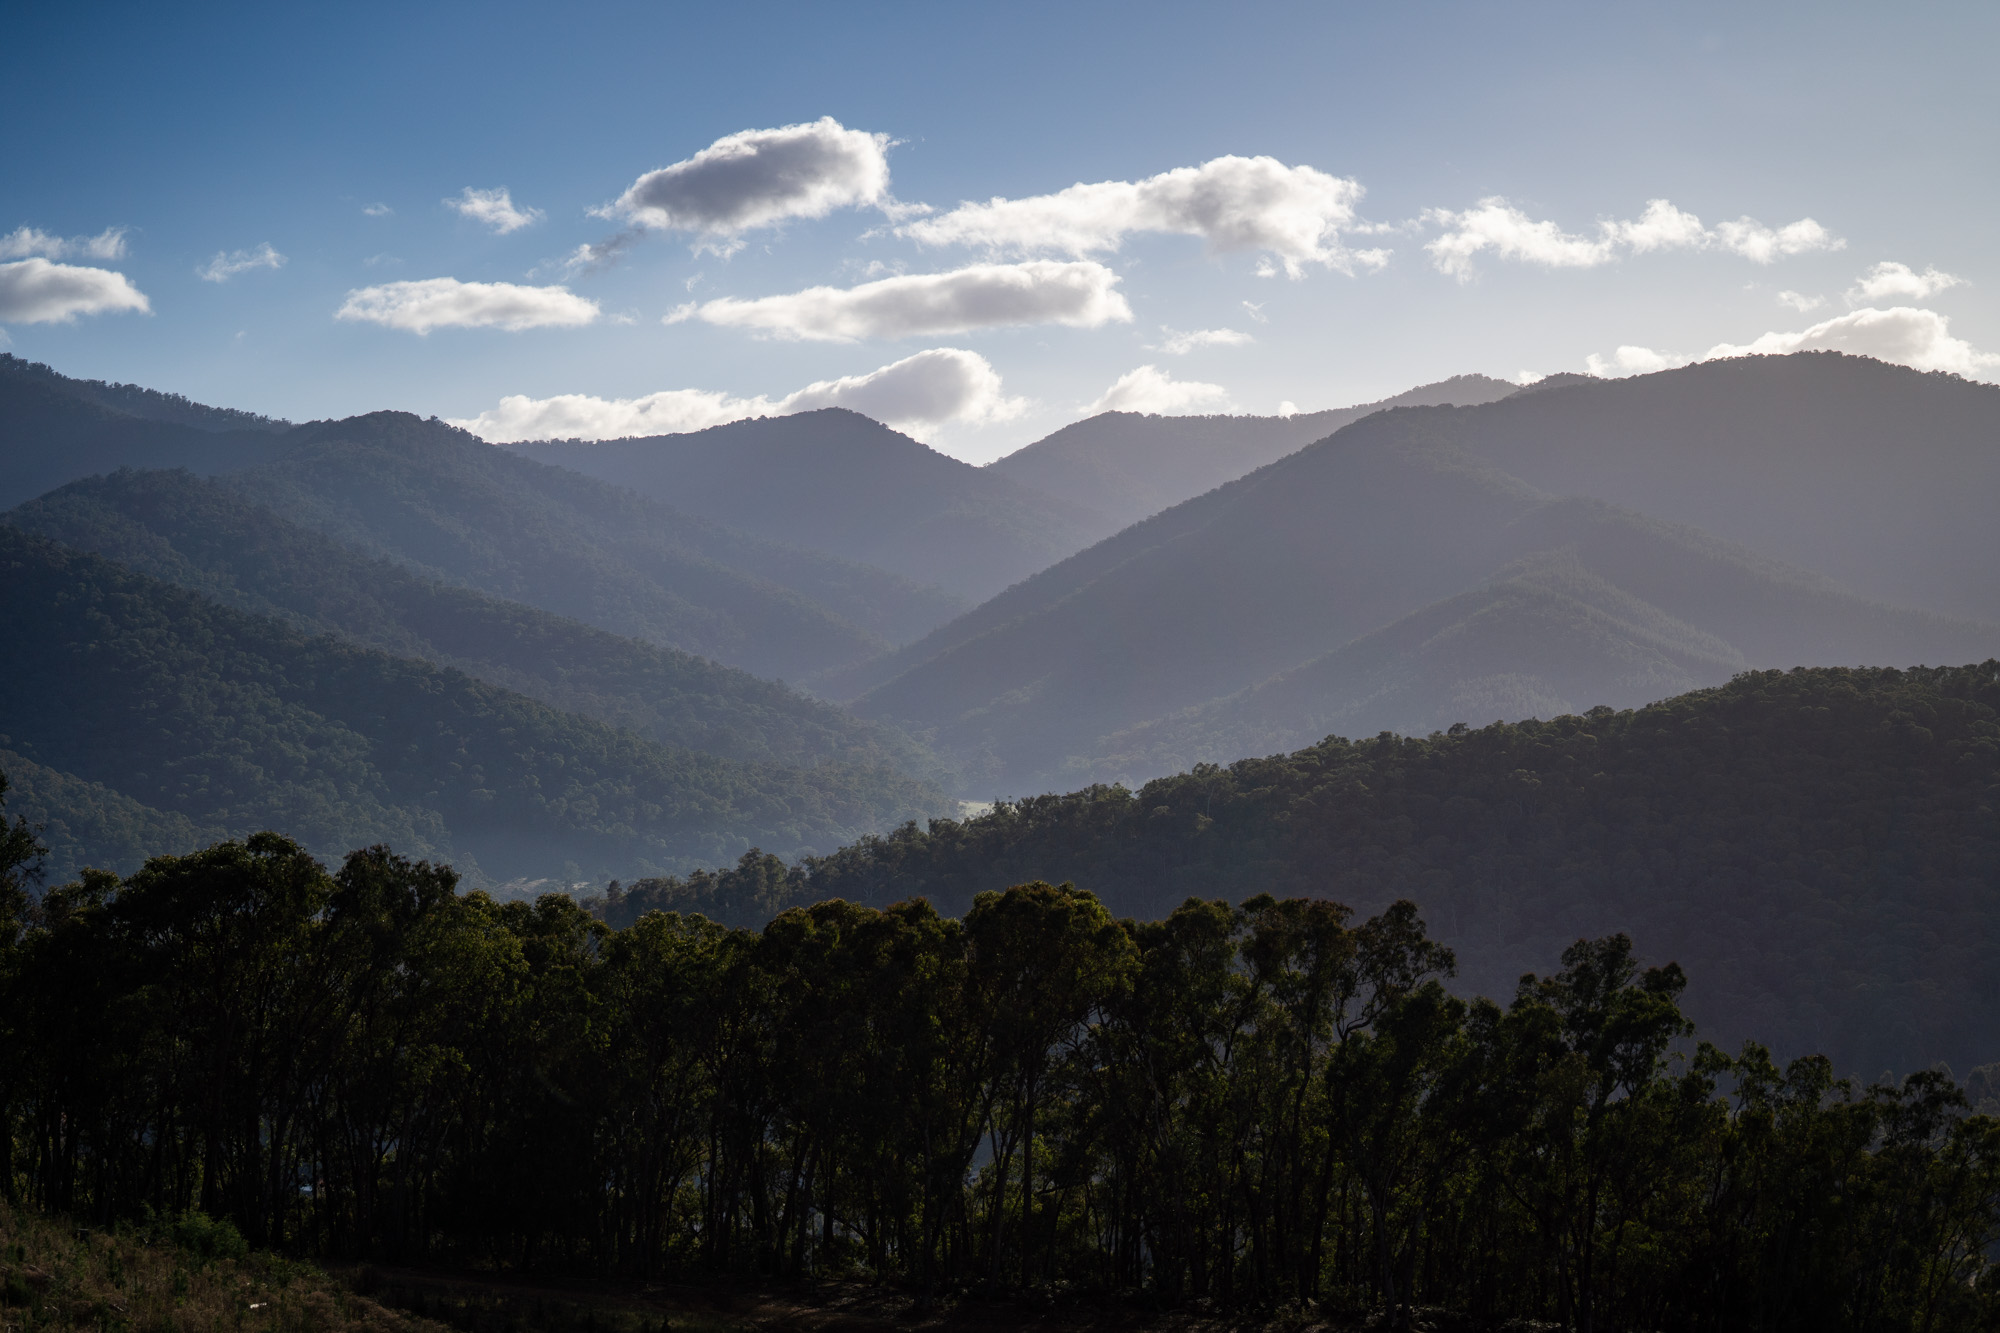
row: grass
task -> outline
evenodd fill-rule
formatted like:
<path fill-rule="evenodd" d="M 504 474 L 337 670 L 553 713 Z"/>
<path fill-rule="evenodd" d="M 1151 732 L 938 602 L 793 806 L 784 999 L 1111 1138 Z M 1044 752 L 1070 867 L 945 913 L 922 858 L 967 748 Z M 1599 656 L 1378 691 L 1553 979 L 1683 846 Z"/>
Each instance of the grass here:
<path fill-rule="evenodd" d="M 249 1251 L 232 1227 L 197 1216 L 107 1233 L 78 1228 L 0 1203 L 0 1333 L 350 1333 L 451 1333 L 443 1325 L 387 1307 L 346 1287 L 315 1266 Z"/>

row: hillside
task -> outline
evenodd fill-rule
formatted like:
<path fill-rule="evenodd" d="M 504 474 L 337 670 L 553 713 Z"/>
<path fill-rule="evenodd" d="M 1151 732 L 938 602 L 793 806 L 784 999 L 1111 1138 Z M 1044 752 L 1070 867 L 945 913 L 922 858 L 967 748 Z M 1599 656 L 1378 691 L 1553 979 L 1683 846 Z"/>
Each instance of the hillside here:
<path fill-rule="evenodd" d="M 451 858 L 477 879 L 633 872 L 730 860 L 748 847 L 827 849 L 862 832 L 941 809 L 931 790 L 886 770 L 831 763 L 808 769 L 738 762 L 649 742 L 445 668 L 305 634 L 276 620 L 218 606 L 188 592 L 9 528 L 0 528 L 0 746 L 31 761 L 15 778 L 18 809 L 65 809 L 71 794 L 45 788 L 45 773 L 85 783 L 105 813 L 94 826 L 136 830 L 114 846 L 82 844 L 58 876 L 84 861 L 125 862 L 125 848 L 161 821 L 184 820 L 203 837 L 279 827 L 326 856 L 383 840 L 422 855 Z"/>
<path fill-rule="evenodd" d="M 1497 467 L 1462 444 L 1512 399 L 1479 408 L 1394 408 L 1138 525 L 1015 587 L 920 641 L 843 677 L 861 712 L 931 731 L 991 793 L 1073 785 L 1094 775 L 1143 779 L 1174 768 L 1186 753 L 1232 757 L 1255 735 L 1304 744 L 1320 721 L 1363 733 L 1609 704 L 1631 706 L 1688 686 L 1719 683 L 1740 666 L 1960 660 L 2000 651 L 2000 627 L 1875 603 L 1746 546 L 1599 502 L 1559 498 Z M 1301 674 L 1256 707 L 1312 696 L 1304 713 L 1230 731 L 1228 701 L 1288 672 Z M 1535 596 L 1533 633 L 1503 612 L 1525 569 L 1563 570 L 1561 597 Z M 1219 733 L 1203 742 L 1204 721 L 1175 715 L 1212 707 Z M 1661 633 L 1674 643 L 1671 667 L 1657 659 Z M 1782 367 L 1768 377 L 1774 394 L 1790 390 Z M 1558 404 L 1576 390 L 1553 390 L 1538 397 Z"/>
<path fill-rule="evenodd" d="M 1272 462 L 1377 411 L 1400 406 L 1475 405 L 1497 400 L 1518 391 L 1518 385 L 1480 375 L 1462 375 L 1363 405 L 1281 417 L 1229 416 L 1165 416 L 1110 411 L 1073 424 L 988 465 L 985 469 L 1021 485 L 1065 498 L 1108 517 L 1112 525 L 1095 535 L 1102 537 Z"/>
<path fill-rule="evenodd" d="M 388 412 L 302 426 L 287 435 L 283 457 L 232 476 L 233 484 L 256 500 L 363 551 L 405 563 L 421 572 L 583 621 L 599 628 L 694 652 L 762 675 L 793 679 L 869 656 L 940 621 L 957 606 L 947 595 L 878 569 L 778 545 L 666 507 L 618 486 L 521 457 L 437 421 Z"/>
<path fill-rule="evenodd" d="M 1652 961 L 1677 960 L 1689 974 L 1688 1011 L 1725 1048 L 1752 1034 L 1788 1054 L 1825 1050 L 1842 1070 L 1867 1075 L 1946 1060 L 1961 1071 L 2000 1057 L 2000 980 L 1988 963 L 2000 930 L 2000 660 L 1954 669 L 1809 669 L 1747 673 L 1727 684 L 1624 713 L 1609 710 L 1411 738 L 1331 739 L 1293 754 L 1204 767 L 1139 788 L 1100 787 L 1002 805 L 983 817 L 867 840 L 797 872 L 789 893 L 761 892 L 777 902 L 834 897 L 879 904 L 924 895 L 946 912 L 962 910 L 978 892 L 1033 880 L 1075 881 L 1122 915 L 1156 918 L 1188 896 L 1241 900 L 1261 892 L 1330 896 L 1366 914 L 1407 896 L 1463 961 L 1463 990 L 1494 995 L 1576 938 L 1626 930 Z"/>
<path fill-rule="evenodd" d="M 134 388 L 68 379 L 41 365 L 0 353 L 0 509 L 8 508 L 77 478 L 126 467 L 185 468 L 205 475 L 227 471 L 272 457 L 281 439 L 256 418 L 186 403 L 187 412 L 168 413 L 180 400 Z M 137 415 L 127 407 L 160 408 L 166 419 Z M 115 388 L 129 393 L 97 392 Z"/>
<path fill-rule="evenodd" d="M 686 434 L 602 442 L 547 442 L 502 446 L 529 458 L 616 482 L 693 513 L 778 541 L 888 569 L 977 602 L 1124 526 L 1065 495 L 1030 489 L 993 470 L 972 467 L 853 411 L 831 408 L 787 416 L 741 421 Z"/>
<path fill-rule="evenodd" d="M 1863 594 L 1958 615 L 2000 620 L 2000 582 L 1989 576 L 2000 556 L 2000 525 L 1992 521 L 1992 499 L 2000 490 L 2000 387 L 1834 352 L 1718 360 L 1620 381 L 1587 381 L 1528 393 L 1437 424 L 1440 438 L 1531 484 L 1556 493 L 1591 496 L 1701 529 L 1827 576 Z"/>
<path fill-rule="evenodd" d="M 704 658 L 604 631 L 533 607 L 420 576 L 404 566 L 369 557 L 249 501 L 225 483 L 180 472 L 120 472 L 71 484 L 1 515 L 0 522 L 106 558 L 241 610 L 276 616 L 309 633 L 331 633 L 398 656 L 422 658 L 661 742 L 741 760 L 808 765 L 831 759 L 918 769 L 927 761 L 906 739 L 861 722 L 843 710 Z"/>

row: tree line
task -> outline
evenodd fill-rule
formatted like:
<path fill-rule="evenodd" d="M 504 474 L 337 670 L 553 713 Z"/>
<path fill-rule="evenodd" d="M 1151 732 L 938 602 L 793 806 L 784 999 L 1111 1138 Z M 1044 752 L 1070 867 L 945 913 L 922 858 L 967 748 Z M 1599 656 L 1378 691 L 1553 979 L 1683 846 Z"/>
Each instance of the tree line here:
<path fill-rule="evenodd" d="M 1040 882 L 982 894 L 955 920 L 917 899 L 878 909 L 832 900 L 784 911 L 758 932 L 660 911 L 615 930 L 564 896 L 506 903 L 458 890 L 452 871 L 371 847 L 331 870 L 274 833 L 154 861 L 126 880 L 94 871 L 30 900 L 33 837 L 17 822 L 0 853 L 0 1176 L 10 1200 L 99 1225 L 152 1210 L 227 1218 L 256 1244 L 310 1254 L 655 1277 L 717 1274 L 761 1282 L 868 1274 L 928 1293 L 1091 1292 L 1178 1308 L 1347 1312 L 1444 1307 L 1478 1319 L 1547 1318 L 1575 1328 L 1989 1328 L 2000 1307 L 1989 1256 L 2000 1231 L 2000 1119 L 1974 1113 L 1947 1072 L 1858 1089 L 1817 1056 L 1778 1066 L 1754 1043 L 1732 1055 L 1697 1041 L 1677 1004 L 1685 979 L 1676 965 L 1645 966 L 1625 936 L 1577 941 L 1551 976 L 1525 976 L 1506 1003 L 1460 999 L 1444 987 L 1457 963 L 1406 901 L 1362 921 L 1334 901 L 1257 895 L 1238 905 L 1192 899 L 1158 922 L 1119 921 L 1090 893 Z"/>

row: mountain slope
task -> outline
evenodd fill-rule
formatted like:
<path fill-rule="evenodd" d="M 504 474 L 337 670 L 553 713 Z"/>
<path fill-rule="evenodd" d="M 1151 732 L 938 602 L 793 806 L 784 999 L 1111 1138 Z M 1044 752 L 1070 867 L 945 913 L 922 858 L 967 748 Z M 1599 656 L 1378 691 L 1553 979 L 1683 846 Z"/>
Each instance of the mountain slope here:
<path fill-rule="evenodd" d="M 126 467 L 185 468 L 207 475 L 263 461 L 280 448 L 279 437 L 267 429 L 208 429 L 184 421 L 148 419 L 89 396 L 90 382 L 69 380 L 40 365 L 0 356 L 0 509 L 10 507 L 77 478 Z"/>
<path fill-rule="evenodd" d="M 861 660 L 950 612 L 950 598 L 880 570 L 781 546 L 672 510 L 618 486 L 511 454 L 452 427 L 399 412 L 301 426 L 287 436 L 284 456 L 232 478 L 251 497 L 361 550 L 407 563 L 422 572 L 577 619 L 604 629 L 693 652 L 763 675 L 796 679 L 841 663 Z"/>
<path fill-rule="evenodd" d="M 682 509 L 768 538 L 888 569 L 977 602 L 1122 526 L 1073 502 L 1024 487 L 989 469 L 974 468 L 851 410 L 824 409 L 787 416 L 743 421 L 685 434 L 601 442 L 549 442 L 504 446 L 526 457 L 625 485 Z"/>
<path fill-rule="evenodd" d="M 1829 577 L 1863 594 L 1953 614 L 2000 620 L 2000 581 L 1990 576 L 2000 558 L 2000 524 L 1993 521 L 1994 498 L 2000 495 L 2000 388 L 1831 351 L 1706 362 L 1658 374 L 1529 392 L 1439 425 L 1458 447 L 1534 485 L 1556 493 L 1592 496 L 1695 527 Z"/>
<path fill-rule="evenodd" d="M 1124 915 L 1153 920 L 1187 897 L 1330 896 L 1366 915 L 1406 896 L 1468 966 L 1457 982 L 1466 993 L 1496 993 L 1577 938 L 1628 931 L 1651 961 L 1677 960 L 1689 973 L 1688 1010 L 1725 1049 L 1753 1034 L 1787 1055 L 1826 1050 L 1843 1073 L 1987 1063 L 2000 1053 L 2000 975 L 1990 965 L 2000 921 L 2000 660 L 1957 669 L 1819 669 L 1760 672 L 1630 713 L 1605 711 L 1412 739 L 1330 740 L 1287 756 L 1206 767 L 1132 791 L 1107 787 L 1001 805 L 987 816 L 869 840 L 806 867 L 788 898 L 883 903 L 924 895 L 946 913 L 962 910 L 976 893 L 1032 880 L 1073 881 Z"/>
<path fill-rule="evenodd" d="M 743 760 L 809 765 L 831 759 L 917 769 L 926 758 L 902 737 L 870 727 L 838 708 L 700 657 L 602 631 L 545 611 L 421 577 L 404 566 L 370 558 L 247 500 L 225 483 L 178 472 L 121 472 L 68 485 L 0 516 L 0 522 L 106 558 L 244 611 L 277 616 L 310 633 L 335 633 L 363 646 L 447 665 L 564 710 L 583 714 L 661 742 Z"/>
<path fill-rule="evenodd" d="M 818 847 L 940 809 L 930 790 L 884 770 L 829 763 L 809 770 L 740 763 L 652 743 L 446 669 L 304 634 L 275 620 L 234 611 L 105 561 L 8 528 L 0 532 L 0 745 L 53 772 L 105 787 L 154 812 L 232 834 L 281 828 L 325 855 L 384 840 L 414 853 L 453 858 L 495 878 L 564 872 L 565 865 L 610 874 L 731 859 L 751 845 Z M 25 782 L 24 805 L 42 798 Z"/>
<path fill-rule="evenodd" d="M 988 465 L 985 470 L 1031 488 L 1062 497 L 1106 516 L 1113 523 L 1095 535 L 1099 538 L 1266 465 L 1375 412 L 1397 406 L 1475 405 L 1498 400 L 1517 391 L 1520 386 L 1481 375 L 1461 375 L 1368 404 L 1284 417 L 1224 416 L 1164 416 L 1110 411 L 1073 424 Z"/>

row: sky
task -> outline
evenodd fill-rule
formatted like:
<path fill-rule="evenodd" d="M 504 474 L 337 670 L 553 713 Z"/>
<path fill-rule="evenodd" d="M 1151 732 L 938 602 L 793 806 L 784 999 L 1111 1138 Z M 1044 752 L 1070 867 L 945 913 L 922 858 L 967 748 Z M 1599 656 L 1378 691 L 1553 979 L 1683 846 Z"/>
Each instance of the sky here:
<path fill-rule="evenodd" d="M 81 377 L 131 382 L 298 421 L 393 407 L 456 421 L 492 439 L 644 435 L 832 404 L 867 412 L 970 462 L 987 462 L 1097 410 L 1276 414 L 1361 403 L 1456 374 L 1637 373 L 1711 356 L 1831 346 L 1987 380 L 2000 379 L 2000 267 L 1995 261 L 1998 7 L 1988 4 L 932 4 L 20 6 L 0 56 L 0 349 Z"/>

